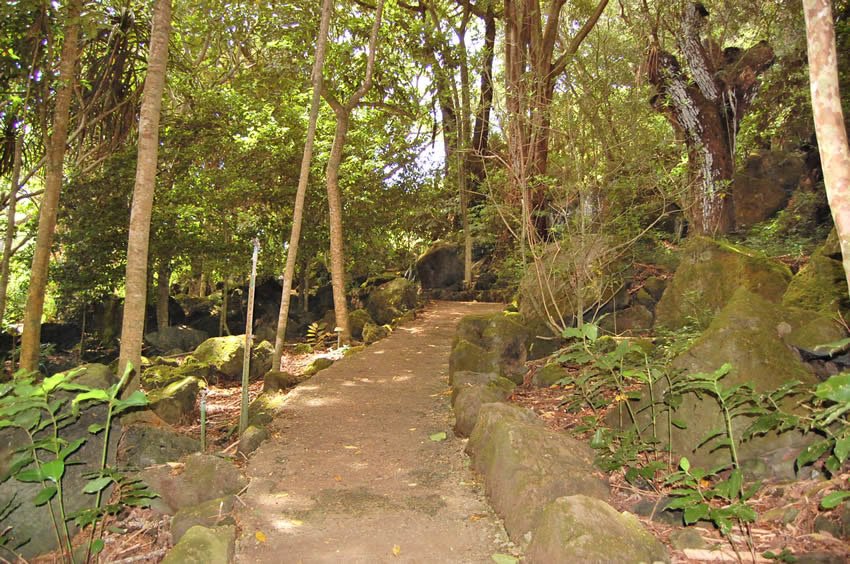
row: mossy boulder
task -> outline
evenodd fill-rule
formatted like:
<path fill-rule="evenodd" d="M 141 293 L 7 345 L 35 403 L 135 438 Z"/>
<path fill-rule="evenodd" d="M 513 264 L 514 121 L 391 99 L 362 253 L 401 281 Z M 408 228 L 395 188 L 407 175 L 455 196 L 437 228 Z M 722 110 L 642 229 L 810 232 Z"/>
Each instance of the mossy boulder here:
<path fill-rule="evenodd" d="M 444 242 L 440 242 L 431 247 L 417 259 L 415 267 L 418 279 L 424 289 L 445 288 L 459 288 L 464 276 L 464 266 L 462 258 L 462 251 L 458 245 Z"/>
<path fill-rule="evenodd" d="M 466 448 L 472 459 L 474 469 L 483 474 L 487 493 L 493 507 L 503 517 L 506 529 L 514 542 L 520 542 L 533 527 L 544 505 L 560 497 L 581 494 L 606 500 L 609 493 L 608 486 L 593 474 L 593 452 L 587 445 L 564 434 L 551 431 L 529 410 L 505 403 L 488 403 L 481 406 L 476 423 Z"/>
<path fill-rule="evenodd" d="M 371 344 L 380 340 L 388 336 L 390 333 L 389 329 L 385 326 L 367 322 L 364 326 L 362 332 L 362 339 L 364 343 Z"/>
<path fill-rule="evenodd" d="M 531 541 L 526 551 L 526 558 L 529 563 L 554 564 L 571 564 L 577 562 L 597 563 L 608 562 L 669 562 L 670 558 L 665 547 L 650 533 L 643 526 L 635 516 L 626 512 L 621 513 L 602 500 L 584 495 L 574 495 L 557 499 L 547 504 L 534 528 Z"/>
<path fill-rule="evenodd" d="M 470 435 L 477 421 L 481 406 L 486 404 L 505 401 L 515 387 L 514 383 L 502 377 L 496 379 L 486 384 L 468 385 L 457 388 L 457 394 L 453 403 L 455 418 L 454 432 L 459 437 L 466 437 Z"/>
<path fill-rule="evenodd" d="M 522 322 L 522 317 L 516 313 L 499 312 L 492 314 L 481 314 L 465 316 L 458 324 L 453 350 L 450 359 L 450 372 L 462 370 L 485 372 L 496 371 L 503 376 L 517 383 L 521 383 L 527 370 L 525 365 L 528 355 L 529 330 Z"/>
<path fill-rule="evenodd" d="M 194 506 L 181 509 L 172 517 L 170 529 L 173 542 L 178 543 L 186 532 L 194 526 L 213 527 L 224 525 L 236 525 L 232 514 L 235 498 L 232 494 L 223 497 L 210 500 Z"/>
<path fill-rule="evenodd" d="M 283 371 L 268 371 L 263 378 L 264 383 L 263 392 L 274 392 L 283 390 L 287 390 L 294 387 L 307 379 L 305 375 L 296 375 Z"/>
<path fill-rule="evenodd" d="M 532 379 L 532 384 L 537 387 L 548 388 L 566 376 L 566 371 L 558 363 L 549 363 L 539 369 L 534 375 Z"/>
<path fill-rule="evenodd" d="M 734 200 L 735 224 L 739 227 L 749 227 L 766 220 L 785 207 L 790 195 L 797 186 L 801 176 L 805 170 L 805 163 L 799 154 L 786 151 L 760 151 L 748 156 L 733 178 L 732 189 Z"/>
<path fill-rule="evenodd" d="M 209 338 L 196 348 L 191 357 L 199 363 L 209 366 L 225 379 L 231 381 L 237 381 L 241 378 L 245 346 L 245 335 L 234 335 L 230 336 Z"/>
<path fill-rule="evenodd" d="M 193 376 L 187 376 L 162 388 L 151 391 L 148 395 L 150 409 L 164 421 L 171 424 L 179 424 L 188 422 L 194 419 L 196 400 L 201 388 L 206 386 L 203 381 Z"/>
<path fill-rule="evenodd" d="M 196 525 L 187 530 L 180 540 L 166 555 L 162 562 L 164 564 L 228 564 L 233 561 L 236 535 L 235 526 L 228 525 L 212 528 Z"/>
<path fill-rule="evenodd" d="M 503 380 L 510 383 L 511 387 L 515 387 L 514 383 L 501 377 L 497 372 L 487 372 L 459 371 L 449 374 L 449 384 L 451 388 L 451 403 L 453 405 L 460 390 L 466 387 L 480 385 L 485 385 L 498 380 Z"/>
<path fill-rule="evenodd" d="M 166 328 L 160 331 L 151 332 L 144 335 L 144 340 L 153 347 L 162 352 L 175 350 L 184 351 L 192 351 L 202 343 L 209 338 L 209 333 L 183 325 L 174 325 Z"/>
<path fill-rule="evenodd" d="M 599 325 L 602 330 L 608 333 L 617 335 L 630 334 L 639 334 L 644 333 L 652 328 L 654 316 L 651 310 L 647 307 L 638 303 L 631 306 L 623 310 L 613 312 L 607 315 L 600 321 Z"/>
<path fill-rule="evenodd" d="M 239 440 L 238 449 L 239 453 L 246 456 L 252 453 L 264 442 L 271 436 L 269 431 L 265 426 L 249 425 L 245 430 Z"/>
<path fill-rule="evenodd" d="M 678 329 L 688 325 L 707 326 L 718 312 L 726 305 L 738 288 L 742 287 L 768 301 L 776 303 L 781 301 L 791 278 L 791 272 L 785 265 L 745 248 L 705 237 L 697 236 L 690 240 L 681 250 L 681 262 L 655 309 L 655 325 L 671 329 Z"/>
<path fill-rule="evenodd" d="M 274 356 L 274 346 L 268 341 L 264 340 L 253 346 L 252 350 L 249 377 L 252 380 L 258 380 L 265 374 L 272 369 L 272 365 Z"/>
<path fill-rule="evenodd" d="M 392 323 L 394 319 L 400 316 L 406 311 L 416 307 L 418 298 L 418 286 L 405 278 L 399 277 L 382 284 L 372 290 L 366 299 L 366 308 L 374 321 L 380 325 Z"/>
<path fill-rule="evenodd" d="M 158 494 L 157 508 L 171 515 L 182 509 L 195 506 L 213 499 L 237 494 L 247 485 L 247 481 L 231 461 L 216 456 L 196 453 L 182 459 L 183 465 L 175 470 L 170 466 L 152 466 L 141 471 L 140 476 L 150 489 Z"/>
<path fill-rule="evenodd" d="M 254 425 L 260 427 L 268 425 L 283 408 L 286 401 L 286 393 L 283 391 L 265 392 L 259 395 L 249 406 L 249 413 L 248 417 L 249 425 Z"/>
<path fill-rule="evenodd" d="M 798 381 L 812 386 L 817 379 L 782 338 L 788 338 L 806 317 L 798 311 L 790 311 L 743 288 L 739 288 L 703 334 L 684 352 L 674 359 L 671 367 L 684 374 L 711 373 L 728 362 L 733 368 L 720 382 L 725 389 L 749 382 L 757 392 L 771 391 L 790 381 Z M 681 405 L 674 411 L 674 418 L 687 424 L 686 429 L 672 428 L 672 448 L 677 456 L 687 456 L 694 466 L 709 468 L 728 462 L 731 458 L 728 449 L 718 446 L 718 438 L 706 443 L 705 439 L 715 430 L 724 428 L 724 419 L 717 400 L 709 394 L 687 393 L 681 396 Z M 804 436 L 794 431 L 779 435 L 769 434 L 746 441 L 737 448 L 740 460 L 757 459 L 764 461 L 773 475 L 793 477 L 793 462 L 796 451 L 806 444 Z M 751 421 L 744 416 L 734 419 L 734 432 L 738 438 Z M 661 411 L 658 418 L 659 429 L 667 429 L 667 411 Z M 661 385 L 655 392 L 657 397 L 664 391 Z M 666 442 L 666 431 L 660 438 Z"/>
<path fill-rule="evenodd" d="M 833 259 L 821 253 L 815 253 L 810 258 L 809 263 L 800 270 L 792 279 L 782 299 L 783 305 L 818 311 L 824 314 L 833 315 L 840 311 L 845 312 L 850 311 L 850 300 L 848 300 L 848 289 L 844 271 L 841 261 Z"/>
<path fill-rule="evenodd" d="M 175 461 L 187 455 L 200 450 L 200 441 L 179 433 L 169 426 L 154 426 L 143 424 L 134 424 L 126 427 L 120 449 L 117 455 L 118 461 L 124 466 L 139 469 L 154 465 Z"/>
<path fill-rule="evenodd" d="M 175 366 L 163 364 L 154 365 L 144 370 L 141 375 L 141 384 L 146 390 L 151 391 L 163 388 L 175 382 L 177 382 L 189 376 L 202 377 L 206 377 L 207 367 L 191 363 Z"/>
<path fill-rule="evenodd" d="M 360 309 L 355 309 L 349 313 L 349 326 L 353 339 L 362 340 L 364 328 L 367 323 L 375 323 L 368 311 L 362 308 Z"/>
<path fill-rule="evenodd" d="M 334 364 L 334 359 L 327 357 L 323 356 L 319 356 L 314 359 L 303 371 L 303 375 L 308 376 L 312 376 L 316 374 L 320 371 L 330 367 Z"/>

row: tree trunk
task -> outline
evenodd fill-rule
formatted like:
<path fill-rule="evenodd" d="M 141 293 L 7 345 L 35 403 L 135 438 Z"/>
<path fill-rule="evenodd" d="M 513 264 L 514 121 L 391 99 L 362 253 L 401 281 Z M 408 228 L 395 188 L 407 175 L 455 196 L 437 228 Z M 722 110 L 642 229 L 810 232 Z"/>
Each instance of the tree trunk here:
<path fill-rule="evenodd" d="M 275 349 L 272 368 L 279 369 L 284 345 L 294 275 L 300 238 L 305 200 L 321 98 L 323 71 L 328 32 L 333 4 L 333 0 L 323 0 L 322 13 L 314 63 L 311 76 L 312 88 L 312 95 L 308 126 L 302 159 L 293 213 L 293 221 L 282 284 L 282 294 L 275 340 Z"/>
<path fill-rule="evenodd" d="M 228 296 L 229 290 L 228 279 L 225 275 L 222 288 L 222 303 L 219 315 L 219 327 L 218 336 L 230 335 L 229 328 L 227 322 L 227 318 L 229 306 L 229 301 Z"/>
<path fill-rule="evenodd" d="M 34 371 L 38 368 L 41 326 L 48 275 L 48 267 L 55 230 L 59 199 L 63 177 L 63 165 L 70 118 L 70 107 L 74 84 L 76 62 L 79 54 L 80 16 L 83 0 L 70 0 L 67 9 L 64 40 L 60 58 L 59 79 L 53 119 L 53 130 L 49 144 L 44 191 L 40 209 L 38 231 L 32 264 L 21 344 L 20 367 L 25 370 Z"/>
<path fill-rule="evenodd" d="M 18 131 L 15 141 L 13 160 L 13 165 L 10 182 L 10 189 L 7 206 L 7 223 L 4 241 L 2 260 L 0 264 L 0 324 L 4 320 L 6 307 L 8 286 L 10 275 L 10 265 L 16 231 L 16 218 L 17 196 L 20 185 L 20 174 L 22 162 L 23 128 Z"/>
<path fill-rule="evenodd" d="M 731 195 L 730 186 L 734 172 L 735 146 L 738 128 L 752 101 L 759 85 L 758 77 L 773 64 L 774 52 L 764 41 L 744 51 L 733 47 L 723 50 L 710 40 L 704 41 L 699 37 L 708 14 L 702 4 L 691 3 L 686 5 L 676 39 L 687 68 L 687 74 L 676 57 L 655 47 L 651 48 L 647 63 L 650 82 L 657 87 L 658 93 L 652 100 L 653 106 L 666 117 L 685 141 L 688 157 L 688 201 L 682 202 L 692 233 L 712 235 L 730 232 L 734 227 L 734 205 Z"/>
<path fill-rule="evenodd" d="M 343 151 L 350 122 L 350 114 L 371 87 L 377 47 L 377 40 L 383 12 L 384 0 L 378 0 L 376 11 L 376 18 L 371 29 L 366 71 L 363 83 L 351 96 L 345 104 L 340 104 L 324 87 L 321 93 L 334 111 L 337 121 L 334 140 L 326 170 L 326 184 L 328 199 L 330 230 L 330 260 L 336 328 L 339 332 L 339 344 L 348 344 L 351 339 L 348 315 L 347 298 L 345 288 L 345 259 L 343 238 L 342 209 L 339 185 L 339 169 L 343 159 Z"/>
<path fill-rule="evenodd" d="M 129 228 L 127 258 L 124 307 L 119 358 L 119 375 L 130 363 L 136 370 L 136 374 L 129 382 L 123 393 L 127 395 L 139 387 L 139 371 L 145 316 L 147 289 L 147 272 L 150 226 L 156 178 L 160 114 L 167 67 L 171 16 L 171 0 L 156 0 L 153 17 L 148 67 L 145 80 L 140 116 L 137 166 Z"/>
<path fill-rule="evenodd" d="M 837 68 L 837 57 L 834 26 L 830 0 L 803 0 L 806 24 L 811 93 L 815 126 L 828 200 L 840 242 L 846 279 L 850 290 L 850 149 L 842 111 Z"/>
<path fill-rule="evenodd" d="M 169 261 L 165 259 L 161 259 L 157 273 L 156 302 L 156 307 L 157 329 L 161 332 L 169 327 L 169 314 L 170 268 Z"/>

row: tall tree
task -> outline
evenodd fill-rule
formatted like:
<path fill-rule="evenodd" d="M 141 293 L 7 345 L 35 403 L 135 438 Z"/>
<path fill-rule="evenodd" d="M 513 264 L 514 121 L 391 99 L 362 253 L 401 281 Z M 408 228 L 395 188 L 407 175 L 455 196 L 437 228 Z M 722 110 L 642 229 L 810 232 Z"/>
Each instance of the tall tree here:
<path fill-rule="evenodd" d="M 64 169 L 64 160 L 70 120 L 71 101 L 74 89 L 76 63 L 79 55 L 80 21 L 83 0 L 69 0 L 66 14 L 63 45 L 60 57 L 59 76 L 53 119 L 53 127 L 48 146 L 44 191 L 39 214 L 38 231 L 32 263 L 30 281 L 23 323 L 20 363 L 22 369 L 33 371 L 37 370 L 40 344 L 41 326 L 48 275 L 48 269 L 56 222 Z"/>
<path fill-rule="evenodd" d="M 547 201 L 545 185 L 539 178 L 546 174 L 549 155 L 551 108 L 557 80 L 566 70 L 570 60 L 595 26 L 608 4 L 608 0 L 600 0 L 590 15 L 572 37 L 561 37 L 561 16 L 566 0 L 505 0 L 504 9 L 505 33 L 505 70 L 507 113 L 507 133 L 510 164 L 510 180 L 514 192 L 520 195 L 522 206 L 522 237 L 524 245 L 527 238 L 545 234 L 547 227 Z M 564 46 L 560 53 L 555 53 L 558 45 Z"/>
<path fill-rule="evenodd" d="M 334 138 L 326 170 L 326 182 L 330 227 L 330 261 L 336 326 L 340 334 L 339 339 L 342 344 L 350 343 L 351 333 L 349 325 L 345 278 L 345 257 L 343 239 L 342 206 L 339 184 L 339 173 L 343 158 L 343 152 L 350 125 L 351 113 L 372 86 L 379 30 L 383 12 L 384 0 L 378 0 L 375 19 L 370 34 L 366 68 L 363 83 L 345 102 L 340 102 L 326 87 L 322 87 L 322 95 L 334 111 L 336 122 Z"/>
<path fill-rule="evenodd" d="M 273 366 L 278 369 L 282 357 L 291 298 L 291 293 L 297 261 L 297 255 L 301 234 L 305 199 L 308 182 L 321 99 L 324 61 L 326 53 L 328 33 L 333 5 L 333 0 L 323 0 L 319 33 L 311 76 L 312 94 L 308 126 L 302 158 L 293 212 L 292 225 L 283 279 L 281 302 L 276 333 Z"/>
<path fill-rule="evenodd" d="M 723 48 L 710 38 L 701 38 L 709 13 L 701 3 L 688 2 L 681 16 L 676 42 L 685 64 L 672 54 L 659 48 L 657 43 L 651 47 L 648 62 L 649 79 L 659 92 L 651 101 L 658 111 L 664 114 L 684 140 L 688 152 L 689 200 L 683 205 L 692 232 L 703 234 L 729 233 L 734 227 L 734 206 L 729 188 L 734 173 L 736 140 L 741 121 L 749 109 L 759 85 L 759 76 L 774 63 L 774 52 L 766 42 L 760 42 L 745 50 L 735 47 Z"/>
<path fill-rule="evenodd" d="M 121 375 L 130 362 L 137 371 L 124 392 L 129 393 L 138 388 L 138 369 L 140 365 L 146 306 L 148 279 L 148 256 L 151 215 L 156 181 L 160 115 L 165 83 L 171 22 L 171 0 L 155 0 L 148 65 L 142 99 L 139 128 L 138 155 L 128 238 L 124 309 L 119 357 L 119 371 Z"/>
<path fill-rule="evenodd" d="M 835 31 L 830 0 L 803 0 L 804 12 L 806 23 L 809 68 L 814 119 L 827 196 L 839 239 L 848 286 L 850 292 L 850 149 L 842 109 L 839 85 Z"/>

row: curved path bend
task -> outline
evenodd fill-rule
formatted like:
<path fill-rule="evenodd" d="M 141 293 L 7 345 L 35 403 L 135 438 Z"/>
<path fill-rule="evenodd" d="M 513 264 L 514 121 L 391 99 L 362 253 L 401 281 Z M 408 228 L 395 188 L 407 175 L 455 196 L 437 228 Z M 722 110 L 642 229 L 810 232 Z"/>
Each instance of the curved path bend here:
<path fill-rule="evenodd" d="M 389 337 L 348 358 L 342 359 L 286 395 L 286 407 L 271 426 L 272 439 L 263 444 L 246 465 L 250 484 L 237 511 L 242 533 L 237 545 L 237 563 L 490 563 L 492 554 L 505 551 L 509 545 L 499 520 L 485 502 L 481 485 L 476 482 L 463 451 L 464 443 L 452 435 L 453 417 L 449 403 L 447 378 L 450 347 L 457 321 L 466 314 L 499 311 L 498 304 L 435 302 L 413 323 L 397 328 Z M 444 431 L 448 439 L 437 442 L 430 436 Z"/>

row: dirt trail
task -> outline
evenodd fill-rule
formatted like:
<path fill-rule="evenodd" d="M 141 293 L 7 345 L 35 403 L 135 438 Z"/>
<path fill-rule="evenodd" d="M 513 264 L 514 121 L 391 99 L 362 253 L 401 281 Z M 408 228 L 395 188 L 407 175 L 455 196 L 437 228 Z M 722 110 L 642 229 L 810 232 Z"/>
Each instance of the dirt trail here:
<path fill-rule="evenodd" d="M 323 371 L 288 394 L 286 407 L 272 426 L 273 438 L 265 443 L 249 461 L 247 471 L 251 481 L 238 516 L 243 531 L 237 547 L 237 562 L 314 563 L 436 562 L 469 563 L 491 562 L 491 554 L 506 551 L 509 544 L 499 521 L 494 515 L 467 465 L 462 442 L 452 435 L 453 418 L 447 393 L 448 356 L 456 322 L 465 314 L 498 311 L 499 305 L 439 302 L 432 304 L 414 323 L 396 329 L 389 337 Z M 428 437 L 444 430 L 448 439 L 437 443 Z"/>

